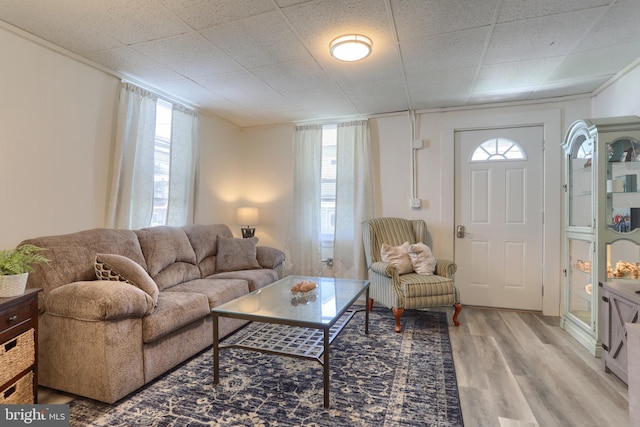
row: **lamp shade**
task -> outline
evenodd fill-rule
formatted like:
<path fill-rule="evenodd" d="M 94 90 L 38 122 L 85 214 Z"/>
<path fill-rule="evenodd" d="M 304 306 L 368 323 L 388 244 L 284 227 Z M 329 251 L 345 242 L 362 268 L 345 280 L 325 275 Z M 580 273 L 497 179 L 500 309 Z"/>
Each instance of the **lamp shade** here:
<path fill-rule="evenodd" d="M 259 209 L 254 207 L 242 207 L 237 209 L 237 224 L 242 225 L 250 226 L 259 224 Z"/>

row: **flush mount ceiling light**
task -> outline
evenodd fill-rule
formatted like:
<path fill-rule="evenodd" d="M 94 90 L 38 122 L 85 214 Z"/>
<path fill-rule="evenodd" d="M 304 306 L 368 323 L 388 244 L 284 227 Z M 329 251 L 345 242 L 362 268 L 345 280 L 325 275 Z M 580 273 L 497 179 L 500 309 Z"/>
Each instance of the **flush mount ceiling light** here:
<path fill-rule="evenodd" d="M 357 61 L 365 58 L 372 52 L 372 43 L 371 39 L 365 36 L 356 34 L 344 35 L 333 40 L 330 44 L 330 52 L 332 56 L 339 60 L 348 62 Z"/>

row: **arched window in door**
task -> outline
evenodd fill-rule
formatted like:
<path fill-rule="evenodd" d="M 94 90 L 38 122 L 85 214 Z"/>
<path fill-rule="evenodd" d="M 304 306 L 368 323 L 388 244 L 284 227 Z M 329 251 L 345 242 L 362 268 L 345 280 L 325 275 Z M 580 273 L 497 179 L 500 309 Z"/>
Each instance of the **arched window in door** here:
<path fill-rule="evenodd" d="M 514 160 L 526 160 L 526 153 L 520 144 L 512 140 L 504 138 L 492 138 L 478 145 L 471 155 L 471 162 L 497 161 Z"/>

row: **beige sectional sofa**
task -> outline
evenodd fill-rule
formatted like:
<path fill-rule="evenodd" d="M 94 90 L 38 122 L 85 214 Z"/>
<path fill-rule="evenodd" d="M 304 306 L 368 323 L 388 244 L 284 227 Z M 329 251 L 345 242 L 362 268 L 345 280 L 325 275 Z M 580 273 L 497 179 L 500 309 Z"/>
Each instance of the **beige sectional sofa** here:
<path fill-rule="evenodd" d="M 29 276 L 27 287 L 44 289 L 39 295 L 39 385 L 110 403 L 117 401 L 212 344 L 213 337 L 211 308 L 278 280 L 282 275 L 283 252 L 274 248 L 256 245 L 257 239 L 235 239 L 227 225 L 189 225 L 182 227 L 155 227 L 139 230 L 94 229 L 65 235 L 41 237 L 24 241 L 47 249 L 45 255 L 52 260 L 49 265 L 39 265 Z M 220 336 L 226 336 L 244 323 L 236 319 L 220 318 Z"/>

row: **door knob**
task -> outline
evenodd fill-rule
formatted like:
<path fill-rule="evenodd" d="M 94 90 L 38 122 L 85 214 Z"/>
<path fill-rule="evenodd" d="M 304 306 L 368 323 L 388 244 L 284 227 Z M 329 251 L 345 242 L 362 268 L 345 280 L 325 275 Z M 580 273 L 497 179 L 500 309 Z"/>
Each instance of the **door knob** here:
<path fill-rule="evenodd" d="M 465 236 L 465 227 L 462 225 L 458 225 L 456 229 L 456 236 L 459 238 L 464 238 Z"/>

